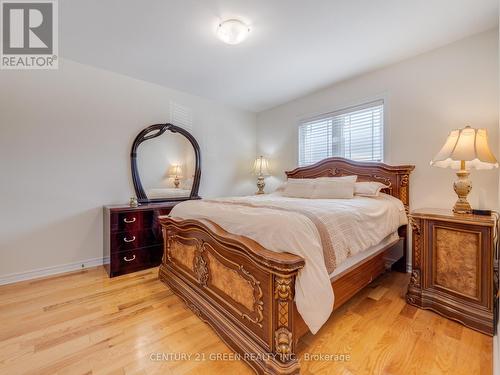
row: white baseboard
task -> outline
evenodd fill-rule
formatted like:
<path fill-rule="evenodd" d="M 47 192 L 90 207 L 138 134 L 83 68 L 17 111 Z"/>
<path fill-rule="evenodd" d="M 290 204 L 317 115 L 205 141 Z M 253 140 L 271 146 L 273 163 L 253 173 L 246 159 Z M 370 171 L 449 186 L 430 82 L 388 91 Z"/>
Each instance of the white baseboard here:
<path fill-rule="evenodd" d="M 98 266 L 109 263 L 109 257 L 105 258 L 100 257 L 66 264 L 37 269 L 18 273 L 14 273 L 5 275 L 0 275 L 0 285 L 10 284 L 12 283 L 53 275 L 68 272 L 84 269 L 86 268 Z"/>

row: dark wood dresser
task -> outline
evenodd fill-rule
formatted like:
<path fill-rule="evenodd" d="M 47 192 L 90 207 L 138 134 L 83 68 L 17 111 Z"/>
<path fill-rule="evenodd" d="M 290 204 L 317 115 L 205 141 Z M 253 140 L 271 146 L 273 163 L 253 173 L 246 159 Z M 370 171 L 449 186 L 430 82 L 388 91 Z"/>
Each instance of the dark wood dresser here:
<path fill-rule="evenodd" d="M 445 210 L 421 209 L 410 214 L 410 222 L 413 230 L 412 255 L 413 268 L 407 295 L 407 302 L 418 307 L 432 310 L 474 329 L 489 335 L 495 334 L 498 299 L 498 254 L 496 254 L 496 230 L 497 220 L 494 216 L 457 215 Z"/>
<path fill-rule="evenodd" d="M 160 265 L 163 252 L 163 241 L 161 227 L 157 217 L 161 215 L 168 215 L 173 207 L 180 202 L 165 202 L 159 203 L 142 204 L 138 207 L 134 208 L 127 205 L 104 206 L 104 259 L 109 259 L 109 264 L 104 265 L 110 277 L 116 276 Z"/>

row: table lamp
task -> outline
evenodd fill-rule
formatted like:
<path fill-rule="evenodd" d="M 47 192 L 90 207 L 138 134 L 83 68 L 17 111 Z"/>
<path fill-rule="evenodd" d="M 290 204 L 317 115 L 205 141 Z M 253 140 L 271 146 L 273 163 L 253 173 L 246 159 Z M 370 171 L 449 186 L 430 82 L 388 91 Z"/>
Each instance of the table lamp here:
<path fill-rule="evenodd" d="M 176 164 L 172 166 L 171 169 L 170 177 L 173 177 L 174 179 L 174 184 L 175 188 L 179 188 L 180 181 L 179 178 L 182 177 L 181 174 L 182 173 L 181 166 L 177 164 Z"/>
<path fill-rule="evenodd" d="M 467 196 L 472 189 L 472 185 L 469 176 L 471 168 L 480 169 L 489 169 L 498 168 L 498 163 L 495 157 L 491 151 L 488 144 L 488 137 L 486 129 L 476 129 L 466 126 L 465 128 L 452 130 L 449 135 L 444 145 L 431 162 L 431 166 L 456 169 L 458 178 L 454 183 L 454 189 L 458 197 L 458 199 L 453 208 L 453 212 L 459 214 L 468 214 L 472 212 L 471 206 L 467 200 Z"/>
<path fill-rule="evenodd" d="M 260 157 L 256 158 L 253 167 L 253 173 L 258 176 L 257 180 L 257 184 L 258 190 L 255 194 L 265 194 L 264 190 L 265 184 L 264 177 L 269 175 L 269 170 L 268 172 L 269 167 L 268 162 L 263 156 L 258 156 Z"/>

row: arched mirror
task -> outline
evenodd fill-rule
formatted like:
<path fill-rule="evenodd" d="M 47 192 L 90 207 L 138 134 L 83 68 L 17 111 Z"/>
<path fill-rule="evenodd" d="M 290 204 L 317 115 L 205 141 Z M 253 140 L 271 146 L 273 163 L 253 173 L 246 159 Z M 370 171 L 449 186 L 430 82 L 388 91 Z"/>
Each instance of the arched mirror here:
<path fill-rule="evenodd" d="M 134 140 L 131 152 L 131 165 L 133 182 L 137 198 L 140 203 L 179 201 L 191 199 L 199 199 L 198 192 L 201 173 L 201 165 L 200 148 L 195 138 L 187 130 L 168 123 L 152 125 L 141 131 Z"/>

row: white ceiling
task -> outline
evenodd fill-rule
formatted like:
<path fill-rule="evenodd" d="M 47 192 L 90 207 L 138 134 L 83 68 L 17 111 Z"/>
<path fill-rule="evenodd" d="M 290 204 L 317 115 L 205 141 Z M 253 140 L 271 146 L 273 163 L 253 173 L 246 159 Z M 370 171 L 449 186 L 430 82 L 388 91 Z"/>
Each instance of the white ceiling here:
<path fill-rule="evenodd" d="M 62 57 L 107 69 L 189 93 L 213 99 L 253 111 L 262 111 L 339 81 L 424 52 L 473 34 L 493 28 L 498 24 L 498 0 L 191 0 L 65 0 L 59 2 L 61 53 Z M 245 42 L 236 46 L 225 45 L 215 37 L 215 29 L 219 20 L 235 17 L 245 20 L 251 27 L 251 33 Z"/>

